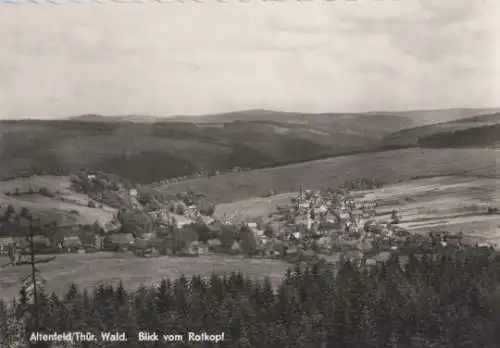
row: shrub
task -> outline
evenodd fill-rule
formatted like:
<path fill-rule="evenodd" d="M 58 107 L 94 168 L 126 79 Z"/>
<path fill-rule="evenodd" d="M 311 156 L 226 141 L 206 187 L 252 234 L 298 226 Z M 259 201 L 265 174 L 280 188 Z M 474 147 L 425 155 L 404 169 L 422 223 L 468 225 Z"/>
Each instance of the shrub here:
<path fill-rule="evenodd" d="M 51 198 L 55 197 L 54 193 L 52 192 L 48 189 L 44 187 L 43 187 L 39 189 L 39 194 L 43 195 L 44 196 Z"/>
<path fill-rule="evenodd" d="M 175 213 L 181 215 L 183 215 L 185 211 L 184 205 L 180 204 L 178 204 L 175 208 Z"/>
<path fill-rule="evenodd" d="M 214 214 L 215 210 L 215 205 L 211 202 L 204 198 L 202 198 L 197 202 L 197 206 L 201 214 L 206 216 L 210 216 Z"/>

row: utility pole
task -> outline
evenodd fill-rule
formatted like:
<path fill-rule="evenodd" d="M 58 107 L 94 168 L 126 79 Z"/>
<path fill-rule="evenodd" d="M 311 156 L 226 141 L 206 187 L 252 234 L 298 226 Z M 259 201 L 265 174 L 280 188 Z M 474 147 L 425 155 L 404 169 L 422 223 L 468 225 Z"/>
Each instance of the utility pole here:
<path fill-rule="evenodd" d="M 35 261 L 34 238 L 33 219 L 34 218 L 30 217 L 30 250 L 32 274 L 31 274 L 33 286 L 33 299 L 34 307 L 35 329 L 37 333 L 39 330 L 39 319 L 38 302 L 37 285 L 36 272 Z"/>
<path fill-rule="evenodd" d="M 29 215 L 30 225 L 30 254 L 31 274 L 31 278 L 33 285 L 33 314 L 35 322 L 34 331 L 32 332 L 40 332 L 40 324 L 38 294 L 37 275 L 40 271 L 35 267 L 36 261 L 35 257 L 34 236 L 33 216 Z M 36 348 L 48 348 L 49 344 L 46 342 L 31 342 L 31 347 Z M 44 280 L 42 277 L 42 283 Z"/>

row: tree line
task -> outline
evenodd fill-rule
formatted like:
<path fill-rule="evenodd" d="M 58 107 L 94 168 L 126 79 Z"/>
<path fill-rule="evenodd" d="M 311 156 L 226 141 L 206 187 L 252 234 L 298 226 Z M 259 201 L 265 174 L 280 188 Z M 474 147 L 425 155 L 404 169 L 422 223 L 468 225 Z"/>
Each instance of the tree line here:
<path fill-rule="evenodd" d="M 157 286 L 143 287 L 128 292 L 123 285 L 101 285 L 91 291 L 71 285 L 64 297 L 38 290 L 39 331 L 47 332 L 82 331 L 87 332 L 118 331 L 127 333 L 128 342 L 82 344 L 77 347 L 194 347 L 192 342 L 145 343 L 137 341 L 137 331 L 185 333 L 189 331 L 225 333 L 225 341 L 217 344 L 203 343 L 200 347 L 263 347 L 386 348 L 398 347 L 409 348 L 432 347 L 481 348 L 498 347 L 500 321 L 498 291 L 498 282 L 500 275 L 500 257 L 492 249 L 473 247 L 443 251 L 438 254 L 410 254 L 404 266 L 395 254 L 389 260 L 372 267 L 345 262 L 336 266 L 321 261 L 306 267 L 297 265 L 287 271 L 280 284 L 274 287 L 270 280 L 258 281 L 238 273 L 221 276 L 214 274 L 208 277 L 196 276 L 161 280 Z M 11 303 L 0 302 L 0 347 L 14 347 L 12 342 L 25 343 L 34 327 L 33 307 L 25 288 L 21 288 L 19 297 Z"/>

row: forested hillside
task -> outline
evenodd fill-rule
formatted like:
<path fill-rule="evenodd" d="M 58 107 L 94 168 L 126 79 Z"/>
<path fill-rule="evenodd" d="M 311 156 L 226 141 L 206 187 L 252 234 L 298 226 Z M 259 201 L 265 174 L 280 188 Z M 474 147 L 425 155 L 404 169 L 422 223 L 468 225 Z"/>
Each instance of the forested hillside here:
<path fill-rule="evenodd" d="M 391 147 L 412 146 L 425 146 L 432 143 L 439 147 L 448 147 L 448 142 L 451 141 L 449 147 L 456 147 L 461 140 L 462 136 L 468 139 L 464 139 L 464 144 L 470 142 L 476 146 L 487 146 L 491 143 L 492 131 L 489 127 L 495 128 L 500 123 L 500 114 L 498 111 L 494 113 L 487 113 L 454 120 L 410 128 L 398 131 L 384 138 L 382 142 L 385 146 Z M 453 141 L 450 137 L 454 137 Z M 485 138 L 481 140 L 478 138 Z"/>
<path fill-rule="evenodd" d="M 492 125 L 489 125 L 448 132 L 441 133 L 419 138 L 419 146 L 422 147 L 433 148 L 456 147 L 497 147 L 500 142 L 500 124 L 496 124 Z"/>
<path fill-rule="evenodd" d="M 350 348 L 357 347 L 404 348 L 445 347 L 496 348 L 500 339 L 498 328 L 500 323 L 498 292 L 498 282 L 500 274 L 500 257 L 491 249 L 475 247 L 447 248 L 441 254 L 410 254 L 405 263 L 395 255 L 386 262 L 370 268 L 346 262 L 337 270 L 327 263 L 318 263 L 306 268 L 298 266 L 288 272 L 277 291 L 273 291 L 269 282 L 259 283 L 236 273 L 222 278 L 216 276 L 206 279 L 196 276 L 190 279 L 162 280 L 156 288 L 142 288 L 129 293 L 122 287 L 101 286 L 91 293 L 71 287 L 66 296 L 60 298 L 53 294 L 39 294 L 40 330 L 45 332 L 88 331 L 98 334 L 103 331 L 126 332 L 128 342 L 102 343 L 80 347 L 138 347 L 137 331 L 157 332 L 161 340 L 163 333 L 183 335 L 183 342 L 141 343 L 141 347 L 192 347 L 194 343 L 187 340 L 188 332 L 224 333 L 225 340 L 217 344 L 203 343 L 199 347 L 321 347 Z M 0 305 L 0 317 L 3 323 L 0 337 L 2 346 L 13 347 L 13 341 L 25 341 L 25 335 L 34 330 L 33 308 L 23 290 L 14 307 L 9 308 L 5 302 Z"/>
<path fill-rule="evenodd" d="M 362 151 L 372 151 L 378 149 L 378 139 L 390 133 L 413 125 L 413 120 L 395 115 L 329 114 L 314 114 L 272 113 L 262 111 L 249 114 L 244 112 L 220 116 L 223 122 L 195 123 L 188 118 L 173 122 L 160 121 L 145 117 L 104 117 L 96 115 L 88 115 L 67 120 L 0 121 L 0 176 L 14 176 L 27 172 L 36 172 L 47 174 L 58 174 L 71 172 L 83 168 L 94 170 L 100 169 L 140 183 L 149 183 L 163 179 L 197 174 L 206 175 L 219 171 L 223 172 L 243 168 L 250 169 L 273 166 Z M 241 121 L 242 116 L 248 117 Z"/>

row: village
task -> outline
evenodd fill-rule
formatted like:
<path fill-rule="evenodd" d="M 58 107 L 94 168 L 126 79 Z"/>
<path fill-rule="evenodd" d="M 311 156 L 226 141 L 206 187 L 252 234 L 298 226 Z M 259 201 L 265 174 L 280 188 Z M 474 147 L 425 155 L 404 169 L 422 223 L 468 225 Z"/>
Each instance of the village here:
<path fill-rule="evenodd" d="M 192 257 L 213 253 L 221 253 L 256 258 L 277 258 L 293 263 L 322 259 L 331 262 L 346 260 L 371 264 L 386 260 L 393 252 L 402 255 L 411 250 L 419 251 L 461 244 L 461 235 L 450 235 L 444 232 L 434 231 L 428 235 L 412 234 L 398 225 L 404 217 L 395 210 L 384 212 L 376 198 L 367 199 L 355 189 L 361 180 L 355 180 L 339 189 L 319 190 L 301 190 L 286 204 L 277 205 L 276 211 L 264 217 L 247 221 L 229 216 L 215 218 L 213 206 L 206 203 L 206 196 L 191 192 L 162 199 L 129 185 L 123 185 L 108 178 L 87 173 L 76 177 L 75 182 L 91 196 L 120 207 L 114 219 L 106 224 L 61 226 L 54 223 L 41 226 L 25 218 L 28 214 L 25 210 L 18 212 L 8 208 L 4 213 L 0 225 L 0 253 L 9 256 L 13 265 L 27 263 L 31 249 L 30 233 L 34 233 L 33 246 L 37 254 L 81 253 L 101 252 L 132 253 L 138 257 L 181 256 Z M 367 186 L 376 184 L 362 179 L 361 184 Z M 98 205 L 89 200 L 89 207 Z"/>

